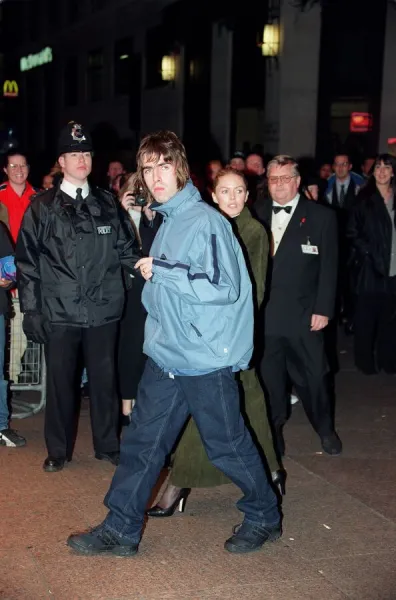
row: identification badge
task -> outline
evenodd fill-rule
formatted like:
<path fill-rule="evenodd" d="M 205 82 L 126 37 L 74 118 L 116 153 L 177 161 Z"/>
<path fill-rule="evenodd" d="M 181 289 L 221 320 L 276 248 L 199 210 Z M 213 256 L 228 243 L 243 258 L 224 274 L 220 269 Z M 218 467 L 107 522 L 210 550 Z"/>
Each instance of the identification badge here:
<path fill-rule="evenodd" d="M 318 255 L 319 254 L 318 247 L 314 245 L 308 244 L 302 244 L 301 247 L 304 254 Z"/>
<path fill-rule="evenodd" d="M 104 235 L 111 234 L 112 229 L 110 225 L 108 226 L 98 226 L 97 229 L 97 233 L 100 235 Z"/>
<path fill-rule="evenodd" d="M 307 237 L 307 241 L 306 244 L 301 244 L 302 252 L 305 254 L 317 255 L 319 254 L 318 247 L 314 245 L 311 244 L 310 237 Z"/>

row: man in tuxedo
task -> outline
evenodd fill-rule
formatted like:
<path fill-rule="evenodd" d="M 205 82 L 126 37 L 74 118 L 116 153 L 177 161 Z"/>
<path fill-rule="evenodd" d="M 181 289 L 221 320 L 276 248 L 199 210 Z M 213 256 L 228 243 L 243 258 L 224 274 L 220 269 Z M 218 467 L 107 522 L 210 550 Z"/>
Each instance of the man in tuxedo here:
<path fill-rule="evenodd" d="M 283 428 L 288 418 L 288 384 L 290 378 L 312 425 L 320 437 L 323 450 L 328 454 L 337 455 L 342 452 L 342 444 L 334 429 L 332 404 L 327 383 L 328 366 L 324 347 L 323 332 L 333 314 L 337 279 L 337 223 L 333 211 L 299 194 L 300 177 L 296 161 L 289 156 L 281 155 L 270 161 L 267 168 L 269 197 L 263 209 L 262 218 L 272 239 L 271 250 L 272 258 L 268 285 L 269 295 L 265 306 L 264 351 L 261 373 L 268 395 L 279 453 L 284 454 Z"/>

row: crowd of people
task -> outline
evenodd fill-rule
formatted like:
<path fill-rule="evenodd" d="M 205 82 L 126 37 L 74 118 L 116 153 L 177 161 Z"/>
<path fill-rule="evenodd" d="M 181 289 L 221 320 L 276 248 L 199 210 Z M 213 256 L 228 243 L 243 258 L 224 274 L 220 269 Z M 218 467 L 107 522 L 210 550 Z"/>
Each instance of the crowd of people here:
<path fill-rule="evenodd" d="M 169 517 L 183 508 L 192 489 L 234 482 L 244 494 L 237 504 L 244 517 L 224 546 L 229 552 L 248 553 L 281 536 L 281 499 L 286 487 L 284 429 L 290 416 L 291 392 L 300 400 L 325 454 L 339 456 L 343 446 L 335 428 L 335 355 L 338 325 L 343 324 L 347 333 L 354 335 L 356 367 L 365 374 L 396 371 L 395 337 L 396 301 L 395 157 L 384 153 L 363 162 L 362 176 L 354 172 L 347 153 L 336 154 L 332 165 L 322 165 L 318 175 L 302 179 L 297 161 L 287 155 L 274 156 L 265 164 L 261 155 L 235 153 L 226 166 L 216 159 L 208 162 L 204 183 L 191 174 L 184 146 L 175 134 L 167 130 L 145 136 L 138 149 L 136 173 L 127 173 L 121 161 L 111 161 L 108 168 L 108 191 L 89 184 L 93 147 L 88 130 L 73 121 L 60 132 L 56 164 L 38 192 L 28 184 L 29 165 L 26 154 L 15 148 L 6 153 L 4 169 L 8 181 L 0 186 L 0 258 L 15 253 L 16 283 L 0 278 L 0 368 L 3 374 L 0 401 L 0 444 L 21 447 L 27 441 L 10 427 L 4 362 L 7 292 L 18 296 L 23 331 L 30 342 L 44 345 L 47 370 L 47 397 L 44 434 L 48 454 L 42 466 L 47 473 L 60 472 L 73 457 L 82 371 L 87 371 L 94 456 L 117 467 L 104 503 L 109 510 L 104 522 L 82 534 L 71 535 L 67 543 L 76 553 L 133 556 L 138 550 L 145 517 Z M 157 505 L 146 507 L 164 464 L 169 466 L 169 480 Z"/>

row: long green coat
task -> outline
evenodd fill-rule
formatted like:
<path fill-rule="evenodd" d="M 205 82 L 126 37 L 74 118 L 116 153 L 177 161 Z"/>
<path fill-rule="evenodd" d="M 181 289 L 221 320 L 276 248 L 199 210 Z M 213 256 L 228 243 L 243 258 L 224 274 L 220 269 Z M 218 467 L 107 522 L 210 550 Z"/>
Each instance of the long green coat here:
<path fill-rule="evenodd" d="M 170 483 L 178 487 L 211 487 L 230 482 L 208 459 L 197 428 L 194 421 L 190 418 L 179 442 L 173 458 L 173 466 L 170 478 Z M 274 449 L 272 435 L 268 421 L 264 394 L 254 369 L 240 372 L 242 411 L 253 438 L 256 442 L 259 450 L 271 471 L 279 470 L 279 466 Z M 245 207 L 241 214 L 233 220 L 236 227 L 236 232 L 245 255 L 245 259 L 251 276 L 258 309 L 263 301 L 269 249 L 268 237 L 262 225 L 251 216 L 249 209 Z"/>

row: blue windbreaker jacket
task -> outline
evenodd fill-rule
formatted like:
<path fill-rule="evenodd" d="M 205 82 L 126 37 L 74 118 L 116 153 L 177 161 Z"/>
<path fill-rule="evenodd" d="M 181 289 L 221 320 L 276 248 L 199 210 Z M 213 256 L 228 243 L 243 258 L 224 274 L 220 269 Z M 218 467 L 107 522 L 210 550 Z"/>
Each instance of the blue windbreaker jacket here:
<path fill-rule="evenodd" d="M 165 370 L 209 370 L 230 367 L 235 371 L 248 368 L 253 349 L 253 307 L 251 283 L 241 248 L 228 221 L 218 212 L 203 202 L 197 189 L 190 182 L 165 204 L 154 204 L 150 207 L 163 215 L 163 222 L 151 247 L 150 256 L 154 256 L 152 277 L 144 286 L 142 301 L 148 313 L 145 330 L 144 352 Z"/>

